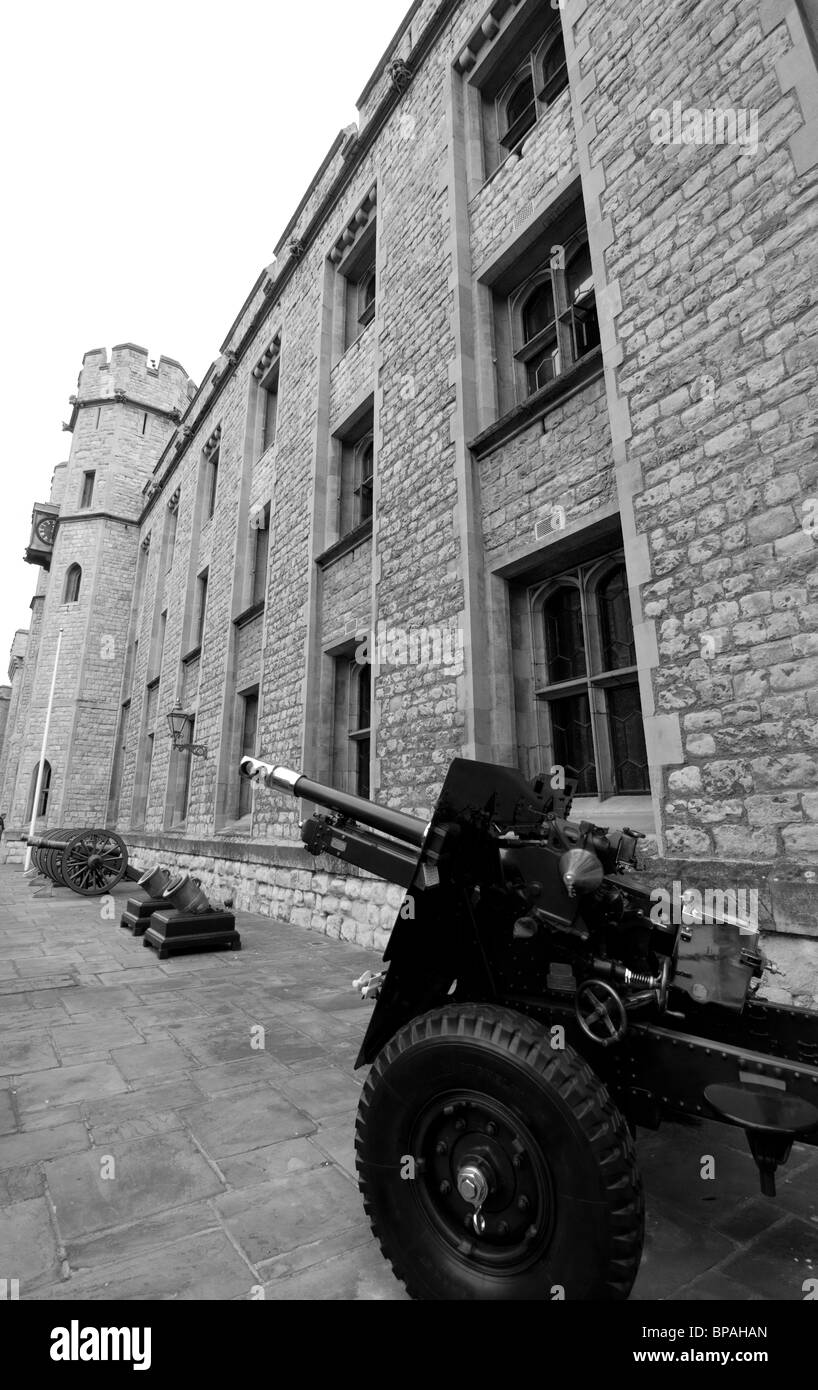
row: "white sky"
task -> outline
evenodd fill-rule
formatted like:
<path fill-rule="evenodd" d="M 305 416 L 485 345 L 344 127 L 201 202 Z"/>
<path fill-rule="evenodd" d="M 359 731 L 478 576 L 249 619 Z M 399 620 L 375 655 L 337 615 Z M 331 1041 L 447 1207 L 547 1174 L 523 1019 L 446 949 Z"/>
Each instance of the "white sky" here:
<path fill-rule="evenodd" d="M 14 629 L 29 627 L 30 603 L 39 571 L 23 561 L 33 502 L 47 500 L 53 467 L 68 458 L 71 436 L 61 431 L 85 350 L 129 340 L 178 360 L 199 383 L 338 130 L 356 120 L 355 101 L 410 5 L 408 0 L 307 0 L 294 5 L 275 0 L 147 0 L 92 3 L 88 0 L 17 0 L 2 7 L 0 43 L 4 57 L 0 99 L 0 195 L 4 202 L 0 231 L 0 363 L 4 456 L 0 535 L 0 684 L 4 684 Z"/>

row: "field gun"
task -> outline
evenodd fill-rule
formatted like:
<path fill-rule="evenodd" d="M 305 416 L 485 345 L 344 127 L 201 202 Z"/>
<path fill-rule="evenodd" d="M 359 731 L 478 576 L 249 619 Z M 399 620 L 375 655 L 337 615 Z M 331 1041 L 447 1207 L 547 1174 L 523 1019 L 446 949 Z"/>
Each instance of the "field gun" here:
<path fill-rule="evenodd" d="M 555 791 L 543 777 L 528 783 L 518 770 L 459 758 L 452 761 L 429 821 L 322 785 L 288 769 L 243 758 L 243 775 L 316 806 L 301 823 L 302 840 L 312 855 L 330 854 L 406 889 L 384 956 L 387 968 L 356 1064 L 370 1064 L 356 1121 L 356 1163 L 366 1211 L 387 1258 L 414 1298 L 428 1299 L 625 1299 L 638 1272 L 643 1242 L 643 1193 L 632 1140 L 638 1126 L 656 1129 L 663 1120 L 713 1120 L 744 1129 L 766 1196 L 775 1196 L 775 1172 L 795 1142 L 818 1145 L 818 1013 L 764 1002 L 754 996 L 764 968 L 755 922 L 728 910 L 702 912 L 689 896 L 650 891 L 637 865 L 638 834 L 570 820 L 573 787 Z"/>

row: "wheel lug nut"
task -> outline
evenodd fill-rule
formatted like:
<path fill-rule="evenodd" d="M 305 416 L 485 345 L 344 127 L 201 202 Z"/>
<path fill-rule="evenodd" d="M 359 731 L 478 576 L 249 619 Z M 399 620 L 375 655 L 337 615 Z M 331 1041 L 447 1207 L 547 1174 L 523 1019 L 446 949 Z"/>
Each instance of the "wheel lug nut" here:
<path fill-rule="evenodd" d="M 497 1132 L 497 1127 L 495 1123 L 489 1122 L 486 1127 L 486 1134 L 490 1137 L 495 1136 Z"/>
<path fill-rule="evenodd" d="M 465 1127 L 466 1123 L 465 1119 L 460 1118 L 455 1121 L 454 1127 L 456 1131 L 462 1131 Z"/>
<path fill-rule="evenodd" d="M 447 1180 L 443 1180 L 440 1184 L 439 1190 L 442 1195 L 448 1195 L 451 1191 L 451 1183 Z"/>
<path fill-rule="evenodd" d="M 447 1144 L 443 1141 L 439 1141 L 436 1145 L 436 1153 L 439 1155 L 444 1155 L 448 1152 L 448 1148 Z"/>
<path fill-rule="evenodd" d="M 527 1211 L 530 1205 L 528 1197 L 521 1195 L 518 1200 L 517 1204 L 519 1211 Z"/>
<path fill-rule="evenodd" d="M 515 1153 L 512 1158 L 512 1162 L 515 1169 L 520 1169 L 523 1165 L 524 1159 L 524 1155 L 520 1153 Z"/>

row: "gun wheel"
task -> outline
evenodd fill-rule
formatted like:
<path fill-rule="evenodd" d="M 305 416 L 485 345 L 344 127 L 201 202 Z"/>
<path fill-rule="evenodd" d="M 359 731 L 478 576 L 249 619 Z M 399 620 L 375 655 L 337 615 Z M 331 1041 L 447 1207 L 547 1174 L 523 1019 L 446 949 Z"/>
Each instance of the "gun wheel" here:
<path fill-rule="evenodd" d="M 600 1080 L 571 1047 L 555 1052 L 542 1028 L 511 1010 L 490 1006 L 453 1006 L 421 1016 L 398 1032 L 376 1058 L 363 1089 L 356 1124 L 356 1162 L 364 1204 L 382 1251 L 415 1299 L 620 1300 L 628 1297 L 640 1263 L 645 1219 L 641 1183 L 628 1127 Z"/>
<path fill-rule="evenodd" d="M 78 832 L 70 836 L 62 853 L 60 871 L 62 882 L 76 893 L 86 896 L 97 896 L 110 892 L 123 877 L 127 869 L 128 861 L 127 847 L 122 839 L 112 831 L 90 828 Z"/>

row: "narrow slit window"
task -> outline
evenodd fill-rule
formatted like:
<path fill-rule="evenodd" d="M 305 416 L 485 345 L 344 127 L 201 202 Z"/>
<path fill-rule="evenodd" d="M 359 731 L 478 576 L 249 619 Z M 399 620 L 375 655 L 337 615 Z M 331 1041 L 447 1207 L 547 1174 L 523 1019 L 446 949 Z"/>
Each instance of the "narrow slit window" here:
<path fill-rule="evenodd" d="M 93 498 L 95 479 L 95 471 L 85 471 L 83 475 L 83 482 L 80 503 L 80 509 L 90 508 Z"/>

